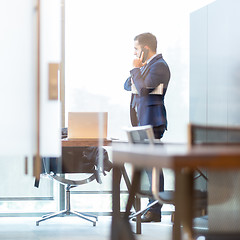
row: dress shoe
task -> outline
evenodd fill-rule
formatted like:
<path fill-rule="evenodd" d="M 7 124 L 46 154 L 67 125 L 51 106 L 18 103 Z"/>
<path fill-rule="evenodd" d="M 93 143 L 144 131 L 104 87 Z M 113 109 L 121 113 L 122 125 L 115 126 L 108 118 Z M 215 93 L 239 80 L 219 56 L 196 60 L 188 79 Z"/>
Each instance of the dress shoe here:
<path fill-rule="evenodd" d="M 161 213 L 157 213 L 147 210 L 141 217 L 141 222 L 161 222 Z M 136 221 L 136 218 L 131 219 L 134 221 Z"/>

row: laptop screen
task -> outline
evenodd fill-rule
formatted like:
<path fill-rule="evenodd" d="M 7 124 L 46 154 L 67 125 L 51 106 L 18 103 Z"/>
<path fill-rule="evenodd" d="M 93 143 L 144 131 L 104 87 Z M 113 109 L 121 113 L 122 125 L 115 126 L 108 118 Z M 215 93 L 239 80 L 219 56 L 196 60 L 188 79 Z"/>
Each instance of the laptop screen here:
<path fill-rule="evenodd" d="M 108 113 L 106 112 L 69 112 L 68 115 L 68 138 L 71 139 L 86 139 L 90 138 L 94 139 L 101 138 L 107 138 L 107 129 Z"/>

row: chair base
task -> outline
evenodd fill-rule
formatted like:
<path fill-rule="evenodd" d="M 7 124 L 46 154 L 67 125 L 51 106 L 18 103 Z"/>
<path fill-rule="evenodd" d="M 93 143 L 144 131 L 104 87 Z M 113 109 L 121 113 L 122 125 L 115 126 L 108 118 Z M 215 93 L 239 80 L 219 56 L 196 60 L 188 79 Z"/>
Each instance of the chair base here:
<path fill-rule="evenodd" d="M 36 226 L 39 226 L 39 223 L 43 221 L 48 220 L 48 219 L 60 216 L 70 215 L 74 215 L 91 222 L 93 223 L 93 226 L 96 226 L 96 221 L 98 221 L 98 217 L 93 215 L 87 214 L 80 212 L 72 210 L 65 210 L 57 212 L 50 214 L 48 214 L 41 217 L 43 218 L 37 221 L 36 222 Z M 91 218 L 95 218 L 95 220 L 89 219 Z"/>

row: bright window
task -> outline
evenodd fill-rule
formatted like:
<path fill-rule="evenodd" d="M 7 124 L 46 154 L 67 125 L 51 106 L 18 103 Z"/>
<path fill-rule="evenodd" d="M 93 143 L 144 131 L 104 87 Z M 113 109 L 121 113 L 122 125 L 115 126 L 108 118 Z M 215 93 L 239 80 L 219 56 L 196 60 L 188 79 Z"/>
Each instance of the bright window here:
<path fill-rule="evenodd" d="M 138 34 L 144 32 L 152 32 L 158 39 L 158 53 L 162 53 L 164 58 L 169 65 L 171 72 L 171 78 L 168 90 L 165 98 L 165 102 L 167 109 L 169 126 L 163 140 L 175 142 L 182 142 L 186 141 L 186 125 L 188 121 L 188 108 L 189 52 L 189 13 L 196 8 L 201 6 L 211 1 L 194 1 L 188 0 L 181 1 L 173 0 L 169 1 L 151 0 L 147 1 L 139 0 L 124 1 L 98 0 L 87 1 L 73 0 L 66 0 L 66 7 L 66 112 L 71 111 L 107 111 L 109 114 L 109 127 L 108 136 L 121 139 L 126 137 L 122 127 L 126 126 L 130 126 L 129 115 L 129 111 L 130 93 L 123 90 L 123 85 L 128 76 L 132 66 L 133 52 L 133 38 Z"/>

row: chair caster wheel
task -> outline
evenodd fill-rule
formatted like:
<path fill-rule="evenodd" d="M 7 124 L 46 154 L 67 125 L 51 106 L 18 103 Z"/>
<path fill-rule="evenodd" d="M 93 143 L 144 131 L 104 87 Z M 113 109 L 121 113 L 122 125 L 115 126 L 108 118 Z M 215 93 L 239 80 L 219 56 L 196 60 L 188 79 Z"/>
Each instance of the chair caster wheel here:
<path fill-rule="evenodd" d="M 96 226 L 96 222 L 93 222 L 93 226 Z"/>
<path fill-rule="evenodd" d="M 36 226 L 39 226 L 39 224 L 40 223 L 36 222 Z"/>

